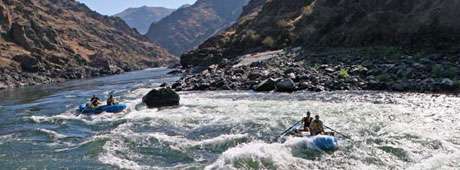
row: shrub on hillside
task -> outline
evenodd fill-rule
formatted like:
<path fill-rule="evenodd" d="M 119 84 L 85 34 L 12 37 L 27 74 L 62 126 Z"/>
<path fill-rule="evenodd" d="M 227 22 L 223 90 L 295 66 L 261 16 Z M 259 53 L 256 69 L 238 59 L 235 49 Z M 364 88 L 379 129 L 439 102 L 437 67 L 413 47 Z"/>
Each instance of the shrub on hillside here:
<path fill-rule="evenodd" d="M 270 47 L 271 47 L 271 48 L 275 46 L 275 42 L 273 38 L 269 36 L 265 38 L 262 42 L 265 46 Z"/>

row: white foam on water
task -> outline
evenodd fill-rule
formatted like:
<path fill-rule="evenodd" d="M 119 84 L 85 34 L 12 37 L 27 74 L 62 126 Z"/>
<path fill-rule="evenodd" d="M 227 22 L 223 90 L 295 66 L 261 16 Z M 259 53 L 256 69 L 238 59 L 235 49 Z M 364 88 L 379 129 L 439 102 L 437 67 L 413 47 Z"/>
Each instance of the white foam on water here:
<path fill-rule="evenodd" d="M 288 167 L 299 163 L 296 162 L 302 160 L 294 158 L 290 152 L 290 149 L 286 148 L 284 145 L 276 143 L 277 144 L 268 144 L 262 141 L 256 141 L 248 144 L 243 144 L 225 151 L 216 162 L 206 167 L 206 169 L 229 169 L 238 168 L 245 169 L 249 169 L 252 167 L 245 167 L 245 165 L 241 165 L 241 167 L 234 167 L 236 161 L 241 161 L 245 159 L 249 161 L 255 160 L 256 161 L 265 161 L 274 165 L 268 165 L 270 166 L 274 166 L 277 168 L 283 168 L 287 169 Z M 262 164 L 257 166 L 262 169 L 269 169 L 274 167 L 266 167 Z M 287 165 L 283 163 L 289 162 L 290 163 Z"/>
<path fill-rule="evenodd" d="M 118 120 L 119 120 L 125 115 L 122 113 L 115 114 L 111 113 L 104 113 L 106 112 L 96 115 L 89 115 L 79 114 L 77 115 L 73 112 L 68 111 L 57 115 L 49 116 L 33 116 L 29 117 L 33 122 L 38 123 L 47 123 L 45 122 L 54 123 L 64 121 L 78 120 L 83 122 L 89 125 L 92 125 L 103 122 L 112 122 Z"/>
<path fill-rule="evenodd" d="M 446 147 L 448 144 L 447 140 L 452 135 L 452 131 L 446 130 L 454 128 L 458 132 L 459 111 L 459 107 L 446 107 L 424 99 L 425 96 L 418 96 L 403 99 L 393 99 L 396 104 L 377 104 L 366 102 L 344 102 L 332 103 L 317 101 L 279 101 L 273 102 L 269 100 L 263 102 L 268 108 L 279 111 L 285 116 L 293 115 L 282 112 L 287 110 L 295 113 L 298 108 L 314 111 L 312 113 L 322 113 L 323 120 L 326 120 L 327 125 L 353 136 L 355 141 L 364 144 L 364 146 L 350 146 L 356 148 L 352 148 L 352 152 L 359 152 L 359 154 L 355 153 L 347 153 L 354 156 L 343 157 L 350 165 L 349 167 L 354 169 L 358 167 L 366 169 L 372 167 L 386 168 L 390 167 L 397 168 L 403 168 L 415 162 L 423 161 L 427 158 L 437 157 L 432 155 L 433 152 L 444 154 L 459 150 L 452 147 Z M 232 164 L 225 164 L 230 160 L 239 160 L 238 156 L 248 154 L 242 151 L 248 151 L 256 157 L 262 153 L 270 155 L 263 146 L 273 144 L 265 144 L 260 142 L 250 146 L 236 149 L 232 148 L 226 152 L 210 167 L 229 168 L 233 166 Z M 306 167 L 301 166 L 295 167 L 289 167 L 281 162 L 285 161 L 281 159 L 277 160 L 276 155 L 272 158 L 276 166 L 282 169 L 289 168 L 301 169 Z M 432 114 L 436 112 L 440 113 L 433 119 L 438 121 L 427 125 L 424 117 Z M 370 163 L 365 159 L 376 157 L 377 164 Z M 458 101 L 458 98 L 446 98 L 442 99 L 449 102 Z M 383 142 L 370 143 L 366 140 L 373 139 Z M 419 108 L 420 105 L 431 105 L 432 107 Z M 383 151 L 378 147 L 391 148 L 387 151 Z M 239 100 L 240 104 L 245 105 L 246 100 Z M 339 162 L 344 160 L 335 158 L 334 157 L 333 161 Z M 412 139 L 406 135 L 411 135 L 417 139 Z M 275 150 L 282 149 L 274 145 Z M 345 168 L 338 165 L 336 168 Z M 435 146 L 428 144 L 434 142 Z M 263 157 L 258 160 L 268 159 Z M 259 118 L 263 114 L 257 114 Z M 440 143 L 440 146 L 436 146 L 436 143 Z M 268 125 L 275 125 L 273 122 Z M 284 102 L 293 102 L 288 104 Z M 447 129 L 441 131 L 438 129 Z M 410 161 L 409 163 L 402 160 Z M 289 107 L 285 108 L 285 104 Z M 355 161 L 356 157 L 359 161 Z M 334 168 L 334 165 L 329 167 Z"/>
<path fill-rule="evenodd" d="M 69 112 L 65 112 L 58 115 L 50 116 L 31 116 L 29 117 L 33 122 L 38 123 L 50 122 L 52 123 L 56 121 L 63 120 L 72 120 L 81 119 L 81 116 L 76 116 L 73 114 Z"/>
<path fill-rule="evenodd" d="M 79 119 L 88 124 L 125 120 L 127 121 L 106 133 L 101 134 L 109 137 L 103 148 L 103 152 L 98 157 L 99 161 L 116 167 L 129 169 L 184 168 L 198 164 L 210 169 L 243 169 L 251 167 L 285 169 L 404 169 L 408 168 L 417 169 L 427 167 L 446 169 L 458 165 L 460 137 L 454 137 L 460 133 L 460 105 L 460 98 L 451 96 L 432 97 L 428 95 L 411 94 L 371 93 L 367 94 L 335 93 L 255 94 L 251 92 L 181 92 L 181 106 L 159 109 L 148 109 L 140 105 L 142 98 L 150 89 L 142 88 L 129 92 L 125 97 L 133 99 L 122 101 L 130 106 L 126 114 L 104 114 L 92 116 L 77 116 L 70 114 L 64 114 L 48 117 L 31 116 L 37 122 L 73 119 Z M 332 154 L 322 153 L 310 160 L 298 155 L 297 151 L 309 152 L 313 149 L 309 139 L 290 138 L 286 143 L 270 143 L 261 139 L 265 135 L 277 135 L 304 115 L 307 110 L 320 115 L 325 124 L 352 137 L 353 141 L 339 137 L 340 149 Z M 164 168 L 139 162 L 144 156 L 133 150 L 122 139 L 127 139 L 131 142 L 152 142 L 151 139 L 157 140 L 169 148 L 181 152 L 197 149 L 207 153 L 206 148 L 232 141 L 244 139 L 242 144 L 231 146 L 222 153 L 208 153 L 212 155 L 216 154 L 216 158 L 211 158 L 201 155 L 194 157 L 194 163 L 179 163 Z M 198 132 L 202 129 L 212 129 L 218 127 L 228 127 L 222 131 L 208 137 L 199 137 L 193 140 L 186 136 L 188 133 Z M 175 129 L 174 133 L 158 131 L 135 131 L 135 126 L 145 126 L 152 129 L 164 127 Z"/>
<path fill-rule="evenodd" d="M 309 169 L 317 167 L 311 163 L 312 161 L 300 158 L 293 155 L 293 150 L 317 149 L 314 145 L 311 138 L 307 138 L 289 137 L 285 143 L 267 143 L 264 141 L 255 141 L 239 145 L 224 152 L 219 158 L 219 159 L 212 164 L 206 167 L 206 169 L 251 169 L 255 168 L 260 169 Z M 252 162 L 254 163 L 247 163 Z"/>
<path fill-rule="evenodd" d="M 190 145 L 194 146 L 201 145 L 209 145 L 219 143 L 223 143 L 227 141 L 232 141 L 232 140 L 248 138 L 249 136 L 249 134 L 225 134 L 214 138 L 202 140 L 203 141 L 196 141 L 190 144 Z"/>
<path fill-rule="evenodd" d="M 98 159 L 100 161 L 105 164 L 106 164 L 118 167 L 124 169 L 144 169 L 146 168 L 133 161 L 126 158 L 127 157 L 138 157 L 135 152 L 130 151 L 128 146 L 126 146 L 127 144 L 121 141 L 123 140 L 119 138 L 120 134 L 125 135 L 127 135 L 131 133 L 128 128 L 128 130 L 122 131 L 117 131 L 118 135 L 112 134 L 113 135 L 106 134 L 103 136 L 110 136 L 110 140 L 105 143 L 103 147 L 103 152 L 99 154 Z M 119 152 L 124 153 L 124 156 L 117 154 Z M 121 125 L 121 127 L 126 127 L 126 125 Z"/>
<path fill-rule="evenodd" d="M 67 136 L 63 134 L 61 134 L 52 130 L 40 128 L 38 128 L 35 130 L 46 133 L 51 139 L 56 140 L 64 138 L 68 137 Z"/>
<path fill-rule="evenodd" d="M 82 142 L 75 144 L 69 144 L 67 147 L 63 148 L 56 149 L 53 151 L 58 152 L 65 152 L 70 151 L 76 149 L 77 149 L 82 146 L 98 140 L 105 139 L 110 139 L 110 136 L 108 135 L 97 135 L 85 140 Z"/>
<path fill-rule="evenodd" d="M 135 170 L 140 169 L 145 169 L 148 167 L 144 167 L 137 164 L 136 162 L 128 160 L 129 159 L 124 159 L 114 155 L 114 154 L 110 152 L 105 152 L 107 153 L 103 153 L 100 157 L 99 155 L 98 160 L 105 164 L 111 165 L 123 169 L 131 169 Z"/>
<path fill-rule="evenodd" d="M 433 169 L 452 170 L 458 170 L 460 167 L 460 152 L 458 151 L 448 154 L 442 153 L 434 155 L 431 157 L 427 159 L 425 159 L 414 165 L 409 166 L 407 169 L 410 170 L 429 170 Z"/>
<path fill-rule="evenodd" d="M 152 137 L 158 139 L 160 142 L 167 143 L 171 146 L 178 150 L 190 148 L 200 146 L 218 145 L 229 141 L 232 141 L 240 139 L 245 139 L 249 137 L 248 134 L 226 134 L 222 135 L 212 138 L 199 141 L 195 140 L 190 140 L 185 138 L 181 136 L 169 136 L 165 134 L 161 133 L 141 133 L 135 135 L 140 138 L 145 138 Z"/>
<path fill-rule="evenodd" d="M 7 142 L 14 141 L 15 139 L 13 134 L 6 134 L 8 135 L 4 135 L 0 136 L 0 145 L 5 143 Z"/>
<path fill-rule="evenodd" d="M 136 162 L 132 160 L 143 159 L 142 155 L 132 152 L 127 145 L 132 142 L 139 144 L 145 143 L 148 144 L 154 139 L 163 144 L 166 144 L 169 148 L 178 152 L 182 152 L 185 150 L 199 146 L 218 145 L 229 141 L 247 138 L 248 134 L 227 134 L 218 136 L 214 138 L 198 141 L 200 140 L 191 140 L 181 136 L 172 136 L 161 133 L 139 132 L 134 132 L 130 129 L 133 124 L 129 123 L 120 125 L 109 134 L 105 134 L 104 136 L 110 136 L 110 140 L 106 142 L 103 148 L 104 151 L 98 158 L 101 162 L 121 168 L 132 169 L 163 169 L 167 167 L 160 167 L 152 165 L 144 165 L 136 163 Z M 179 167 L 184 168 L 190 166 L 190 165 L 179 164 L 169 168 Z M 196 161 L 204 158 L 195 157 Z M 123 155 L 118 154 L 123 152 Z"/>

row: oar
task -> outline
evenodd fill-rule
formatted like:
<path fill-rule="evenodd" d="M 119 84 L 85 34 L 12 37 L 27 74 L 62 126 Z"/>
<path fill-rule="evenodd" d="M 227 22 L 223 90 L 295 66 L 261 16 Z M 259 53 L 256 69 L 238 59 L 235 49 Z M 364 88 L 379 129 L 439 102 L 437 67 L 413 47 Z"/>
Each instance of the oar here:
<path fill-rule="evenodd" d="M 346 138 L 351 139 L 353 139 L 347 135 L 344 134 L 333 129 L 329 127 L 324 125 L 324 127 L 325 127 L 330 130 L 336 133 L 341 135 Z"/>
<path fill-rule="evenodd" d="M 291 130 L 293 128 L 298 125 L 298 124 L 302 122 L 302 120 L 301 120 L 297 122 L 289 128 L 279 135 L 276 139 L 280 138 L 281 137 Z"/>

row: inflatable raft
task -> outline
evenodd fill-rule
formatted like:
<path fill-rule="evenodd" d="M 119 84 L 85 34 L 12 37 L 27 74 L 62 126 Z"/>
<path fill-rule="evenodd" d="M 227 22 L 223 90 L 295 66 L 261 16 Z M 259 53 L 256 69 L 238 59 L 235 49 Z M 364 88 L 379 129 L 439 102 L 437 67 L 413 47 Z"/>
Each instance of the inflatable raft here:
<path fill-rule="evenodd" d="M 299 137 L 308 138 L 312 140 L 312 144 L 317 148 L 324 151 L 334 151 L 338 149 L 338 141 L 336 137 L 334 135 L 336 134 L 329 132 L 327 132 L 326 135 L 322 135 L 312 136 L 311 137 L 310 132 L 301 131 L 301 126 L 298 126 L 294 128 L 289 132 L 286 134 L 289 136 L 294 136 Z"/>
<path fill-rule="evenodd" d="M 325 151 L 333 151 L 338 149 L 338 143 L 337 138 L 333 136 L 323 135 L 317 135 L 319 136 L 315 136 L 311 137 L 313 141 L 313 144 L 318 148 Z"/>
<path fill-rule="evenodd" d="M 87 107 L 87 105 L 85 104 L 80 105 L 78 109 L 76 110 L 80 113 L 85 114 L 99 114 L 104 112 L 113 113 L 118 113 L 124 111 L 127 107 L 127 105 L 122 103 L 117 103 L 119 104 L 111 105 L 105 105 L 94 108 Z"/>

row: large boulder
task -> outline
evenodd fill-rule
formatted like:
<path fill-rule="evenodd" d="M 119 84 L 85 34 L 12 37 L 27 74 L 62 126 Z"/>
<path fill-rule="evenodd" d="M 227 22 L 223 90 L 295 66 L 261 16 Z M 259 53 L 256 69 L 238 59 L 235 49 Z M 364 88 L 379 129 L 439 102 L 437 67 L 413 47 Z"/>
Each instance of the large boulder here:
<path fill-rule="evenodd" d="M 254 90 L 260 92 L 272 91 L 273 90 L 276 88 L 276 82 L 272 79 L 268 79 L 266 80 L 265 80 L 256 86 L 255 86 Z"/>
<path fill-rule="evenodd" d="M 155 108 L 169 106 L 174 106 L 179 105 L 180 98 L 178 94 L 173 90 L 170 88 L 158 88 L 160 89 L 155 89 L 151 90 L 148 94 L 143 97 L 142 101 L 146 104 L 148 108 Z"/>
<path fill-rule="evenodd" d="M 294 81 L 292 79 L 287 78 L 279 80 L 276 84 L 276 91 L 281 92 L 292 92 L 296 90 L 296 86 Z"/>

